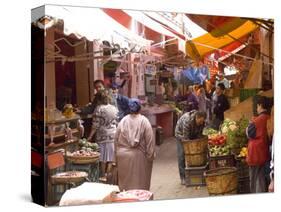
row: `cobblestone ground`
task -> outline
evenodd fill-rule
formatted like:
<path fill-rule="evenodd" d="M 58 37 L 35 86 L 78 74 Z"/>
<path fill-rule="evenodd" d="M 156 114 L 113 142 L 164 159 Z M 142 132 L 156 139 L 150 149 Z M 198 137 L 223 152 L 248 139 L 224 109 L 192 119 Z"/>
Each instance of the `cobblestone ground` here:
<path fill-rule="evenodd" d="M 209 196 L 205 186 L 201 187 L 187 187 L 180 184 L 180 181 L 178 171 L 177 161 L 176 142 L 174 138 L 170 138 L 165 140 L 163 144 L 158 147 L 157 145 L 157 157 L 154 161 L 152 173 L 151 186 L 150 190 L 154 193 L 154 200 L 180 199 L 185 198 L 204 197 Z"/>

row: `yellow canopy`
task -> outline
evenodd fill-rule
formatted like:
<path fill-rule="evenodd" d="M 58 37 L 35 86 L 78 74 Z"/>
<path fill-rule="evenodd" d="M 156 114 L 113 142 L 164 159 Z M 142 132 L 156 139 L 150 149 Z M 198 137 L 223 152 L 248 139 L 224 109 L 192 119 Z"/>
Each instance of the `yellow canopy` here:
<path fill-rule="evenodd" d="M 219 49 L 235 41 L 235 40 L 240 38 L 254 31 L 258 26 L 252 22 L 250 21 L 246 21 L 246 22 L 232 31 L 222 36 L 216 37 L 212 36 L 211 33 L 208 33 L 192 40 L 187 41 L 186 44 L 186 54 L 190 57 L 195 60 L 199 60 L 204 56 L 209 53 L 210 53 L 216 49 Z"/>

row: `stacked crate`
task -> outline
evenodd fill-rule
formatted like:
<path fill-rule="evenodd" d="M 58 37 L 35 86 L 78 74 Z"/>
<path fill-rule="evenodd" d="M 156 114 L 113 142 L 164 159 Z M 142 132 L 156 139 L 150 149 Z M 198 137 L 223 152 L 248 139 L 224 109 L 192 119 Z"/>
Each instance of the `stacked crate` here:
<path fill-rule="evenodd" d="M 185 161 L 186 165 L 185 172 L 186 179 L 185 180 L 186 186 L 202 186 L 206 185 L 205 180 L 204 173 L 207 169 L 208 168 L 207 157 L 207 138 L 203 138 L 201 139 L 197 139 L 190 141 L 183 141 L 184 150 L 185 154 Z"/>
<path fill-rule="evenodd" d="M 242 158 L 236 157 L 236 167 L 238 171 L 238 192 L 239 194 L 243 194 L 250 193 L 250 187 L 249 172 L 249 168 L 245 160 L 245 158 Z"/>

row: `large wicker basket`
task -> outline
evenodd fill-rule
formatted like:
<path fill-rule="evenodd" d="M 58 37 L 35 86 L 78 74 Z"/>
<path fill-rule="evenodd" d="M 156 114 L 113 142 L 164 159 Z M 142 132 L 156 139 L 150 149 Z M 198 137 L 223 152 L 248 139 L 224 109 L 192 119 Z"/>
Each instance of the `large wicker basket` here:
<path fill-rule="evenodd" d="M 186 165 L 189 166 L 202 166 L 206 164 L 207 160 L 207 154 L 208 138 L 206 137 L 203 138 L 185 141 L 184 139 L 182 142 L 184 150 L 185 156 Z"/>
<path fill-rule="evenodd" d="M 56 174 L 51 176 L 51 183 L 54 184 L 65 184 L 78 183 L 82 182 L 87 179 L 88 175 L 88 173 L 80 171 L 69 171 L 67 172 L 58 173 Z"/>
<path fill-rule="evenodd" d="M 238 181 L 237 172 L 237 168 L 233 167 L 222 167 L 224 168 L 219 168 L 207 171 L 204 174 L 207 186 L 208 193 L 211 195 L 220 195 L 231 194 L 235 194 L 237 193 Z"/>
<path fill-rule="evenodd" d="M 202 166 L 206 164 L 207 162 L 207 154 L 206 152 L 202 152 L 202 153 L 189 154 L 185 154 L 185 159 L 186 165 L 191 167 L 198 166 Z"/>
<path fill-rule="evenodd" d="M 208 139 L 207 137 L 203 137 L 203 138 L 191 140 L 185 141 L 184 139 L 182 142 L 184 149 L 185 154 L 193 154 L 205 152 L 207 151 L 208 143 Z"/>
<path fill-rule="evenodd" d="M 67 160 L 74 164 L 89 164 L 94 163 L 99 160 L 100 153 L 97 152 L 95 156 L 77 156 L 67 155 Z"/>

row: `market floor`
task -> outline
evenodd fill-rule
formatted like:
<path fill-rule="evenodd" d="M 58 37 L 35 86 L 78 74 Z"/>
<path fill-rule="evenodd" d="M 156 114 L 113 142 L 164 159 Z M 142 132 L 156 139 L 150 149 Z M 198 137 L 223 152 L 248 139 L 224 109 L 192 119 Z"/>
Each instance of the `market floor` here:
<path fill-rule="evenodd" d="M 178 172 L 177 157 L 176 144 L 175 138 L 171 138 L 165 139 L 164 143 L 157 147 L 156 151 L 157 155 L 156 159 L 154 160 L 152 173 L 151 186 L 150 190 L 154 193 L 154 200 L 181 199 L 179 198 L 207 197 L 208 193 L 205 186 L 201 187 L 188 187 L 181 185 Z"/>

